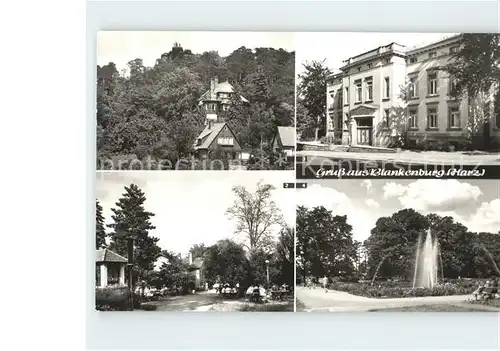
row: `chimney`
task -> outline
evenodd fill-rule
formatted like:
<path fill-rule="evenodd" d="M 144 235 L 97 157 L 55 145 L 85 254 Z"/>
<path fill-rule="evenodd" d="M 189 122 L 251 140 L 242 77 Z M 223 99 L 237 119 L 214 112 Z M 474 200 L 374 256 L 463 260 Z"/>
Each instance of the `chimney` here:
<path fill-rule="evenodd" d="M 208 122 L 208 129 L 210 130 L 212 127 L 212 120 L 209 119 Z"/>
<path fill-rule="evenodd" d="M 189 264 L 192 265 L 193 263 L 193 259 L 192 254 L 193 253 L 189 252 Z"/>
<path fill-rule="evenodd" d="M 217 75 L 214 79 L 214 82 L 216 86 L 218 83 L 218 77 Z"/>

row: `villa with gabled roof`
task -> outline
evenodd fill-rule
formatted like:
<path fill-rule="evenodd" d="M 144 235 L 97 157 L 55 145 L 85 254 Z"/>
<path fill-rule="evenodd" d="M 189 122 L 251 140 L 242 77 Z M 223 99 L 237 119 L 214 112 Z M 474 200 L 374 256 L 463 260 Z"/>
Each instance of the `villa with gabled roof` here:
<path fill-rule="evenodd" d="M 216 76 L 210 83 L 210 88 L 199 98 L 199 104 L 205 113 L 205 127 L 196 140 L 193 146 L 195 155 L 200 158 L 207 158 L 211 152 L 220 151 L 224 152 L 230 159 L 238 159 L 242 150 L 240 144 L 235 135 L 229 126 L 224 120 L 234 94 L 236 94 L 234 87 L 227 81 L 219 83 Z M 247 99 L 240 95 L 239 98 L 244 103 L 248 103 Z"/>

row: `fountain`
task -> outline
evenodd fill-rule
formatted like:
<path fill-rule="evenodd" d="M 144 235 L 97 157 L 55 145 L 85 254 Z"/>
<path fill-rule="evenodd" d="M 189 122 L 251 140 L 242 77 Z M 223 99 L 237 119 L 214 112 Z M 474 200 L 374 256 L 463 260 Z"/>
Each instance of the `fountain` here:
<path fill-rule="evenodd" d="M 413 288 L 418 287 L 432 288 L 437 285 L 438 277 L 438 260 L 439 250 L 437 240 L 432 238 L 430 229 L 428 229 L 426 237 L 422 245 L 421 237 L 420 236 L 417 244 L 416 259 L 414 271 Z"/>

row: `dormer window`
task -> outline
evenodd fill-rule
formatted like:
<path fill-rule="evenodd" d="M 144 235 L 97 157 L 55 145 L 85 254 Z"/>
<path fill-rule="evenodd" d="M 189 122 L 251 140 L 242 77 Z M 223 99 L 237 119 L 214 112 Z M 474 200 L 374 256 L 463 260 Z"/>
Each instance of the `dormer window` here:
<path fill-rule="evenodd" d="M 199 146 L 203 143 L 202 142 L 201 138 L 198 138 L 197 141 L 197 146 Z"/>
<path fill-rule="evenodd" d="M 429 56 L 428 54 L 429 59 L 435 58 L 437 55 L 438 54 L 434 51 L 435 52 L 429 52 Z"/>
<path fill-rule="evenodd" d="M 368 63 L 368 68 L 372 68 L 373 66 L 373 64 L 372 63 Z"/>
<path fill-rule="evenodd" d="M 410 57 L 409 62 L 412 63 L 416 63 L 417 61 L 417 57 Z"/>

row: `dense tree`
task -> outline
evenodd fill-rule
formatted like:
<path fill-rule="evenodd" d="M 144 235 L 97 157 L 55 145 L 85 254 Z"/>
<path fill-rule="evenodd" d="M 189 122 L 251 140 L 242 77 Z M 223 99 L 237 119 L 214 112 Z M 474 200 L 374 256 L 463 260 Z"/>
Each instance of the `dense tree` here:
<path fill-rule="evenodd" d="M 460 98 L 467 97 L 469 106 L 469 119 L 467 129 L 470 135 L 476 133 L 482 129 L 485 124 L 489 123 L 489 119 L 493 111 L 493 104 L 494 94 L 498 89 L 500 82 L 500 34 L 463 33 L 461 43 L 459 50 L 450 58 L 450 62 L 443 68 L 449 75 L 455 84 L 455 88 L 452 92 L 452 96 Z"/>
<path fill-rule="evenodd" d="M 271 277 L 271 281 L 278 284 L 282 284 L 286 283 L 291 286 L 293 285 L 295 256 L 294 229 L 286 224 L 285 227 L 280 232 L 276 246 L 276 254 L 272 255 L 271 266 L 275 268 L 270 273 Z"/>
<path fill-rule="evenodd" d="M 308 276 L 317 277 L 321 277 L 325 275 L 332 276 L 348 276 L 354 274 L 354 265 L 356 258 L 356 247 L 352 237 L 352 226 L 348 224 L 346 216 L 335 216 L 329 211 L 322 206 L 316 207 L 310 209 L 300 206 L 297 209 L 297 258 L 303 282 Z"/>
<path fill-rule="evenodd" d="M 268 249 L 273 243 L 271 231 L 275 226 L 283 223 L 281 212 L 272 199 L 272 192 L 275 188 L 269 184 L 263 184 L 259 181 L 256 191 L 252 193 L 242 186 L 236 186 L 232 188 L 234 194 L 236 198 L 232 206 L 227 209 L 226 213 L 229 219 L 234 219 L 236 222 L 235 234 L 241 235 L 243 240 L 243 245 L 251 251 L 258 249 Z"/>
<path fill-rule="evenodd" d="M 333 72 L 326 66 L 324 61 L 317 61 L 307 62 L 303 64 L 305 71 L 299 75 L 299 83 L 297 87 L 298 96 L 304 109 L 300 115 L 301 119 L 298 123 L 302 126 L 307 126 L 315 128 L 315 141 L 321 136 L 324 136 L 325 132 L 326 118 L 326 99 L 325 95 L 327 79 Z"/>
<path fill-rule="evenodd" d="M 205 254 L 204 266 L 206 279 L 212 284 L 217 282 L 222 283 L 226 283 L 234 285 L 238 283 L 242 286 L 246 286 L 250 279 L 250 265 L 244 249 L 241 245 L 227 239 L 218 241 L 215 245 L 208 247 Z"/>
<path fill-rule="evenodd" d="M 155 215 L 145 210 L 144 205 L 146 198 L 144 193 L 136 184 L 132 184 L 125 188 L 125 192 L 112 209 L 113 214 L 112 217 L 113 223 L 107 225 L 114 230 L 109 234 L 110 240 L 110 249 L 123 256 L 127 256 L 127 239 L 131 237 L 134 241 L 134 266 L 136 274 L 139 280 L 149 271 L 153 270 L 155 262 L 161 250 L 157 243 L 159 239 L 149 235 L 149 231 L 155 229 L 150 220 Z"/>
<path fill-rule="evenodd" d="M 241 47 L 226 57 L 221 57 L 214 51 L 195 54 L 176 43 L 171 50 L 161 55 L 153 67 L 146 67 L 141 59 L 131 60 L 128 64 L 128 75 L 119 74 L 113 62 L 97 68 L 97 152 L 99 159 L 118 155 L 135 155 L 140 158 L 150 156 L 154 159 L 168 159 L 173 162 L 190 155 L 197 135 L 203 130 L 204 114 L 198 104 L 200 96 L 208 89 L 211 79 L 217 76 L 220 81 L 229 80 L 237 92 L 249 100 L 249 104 L 241 104 L 234 109 L 228 118 L 230 125 L 244 148 L 259 148 L 261 143 L 271 139 L 277 125 L 294 125 L 294 75 L 295 53 L 269 48 L 252 49 Z"/>
<path fill-rule="evenodd" d="M 162 264 L 159 271 L 155 276 L 156 287 L 159 288 L 162 286 L 182 288 L 186 287 L 188 283 L 193 282 L 193 276 L 189 274 L 190 270 L 189 266 L 179 255 L 164 249 L 161 253 L 161 256 L 166 258 L 169 262 Z"/>
<path fill-rule="evenodd" d="M 448 216 L 442 217 L 432 213 L 424 216 L 411 209 L 406 209 L 396 212 L 392 216 L 379 218 L 365 243 L 367 249 L 369 277 L 373 277 L 378 267 L 377 276 L 385 278 L 402 277 L 411 280 L 413 275 L 416 249 L 419 237 L 425 238 L 426 233 L 429 229 L 432 236 L 439 244 L 439 276 L 447 278 L 468 277 L 488 277 L 494 274 L 500 274 L 497 270 L 500 259 L 500 235 L 489 233 L 472 233 L 462 224 Z"/>
<path fill-rule="evenodd" d="M 193 257 L 194 258 L 200 257 L 200 258 L 204 257 L 205 253 L 206 253 L 208 248 L 202 243 L 200 244 L 195 244 L 192 246 L 190 250 L 189 250 Z"/>
<path fill-rule="evenodd" d="M 368 250 L 369 264 L 370 269 L 369 273 L 372 277 L 381 261 L 382 263 L 377 276 L 386 277 L 400 276 L 405 277 L 411 277 L 415 250 L 419 236 L 427 229 L 429 225 L 426 217 L 411 209 L 405 209 L 395 213 L 390 217 L 382 217 L 377 220 L 375 227 L 371 230 L 371 234 L 364 244 Z"/>
<path fill-rule="evenodd" d="M 96 249 L 100 249 L 104 247 L 106 247 L 106 235 L 104 221 L 103 212 L 102 214 L 103 209 L 98 200 L 96 200 Z"/>
<path fill-rule="evenodd" d="M 317 123 L 317 119 L 313 118 L 309 113 L 307 109 L 305 108 L 303 99 L 299 96 L 297 96 L 296 105 L 296 122 L 297 126 L 296 128 L 298 137 L 302 140 L 306 140 L 311 138 L 315 138 L 316 134 Z"/>

